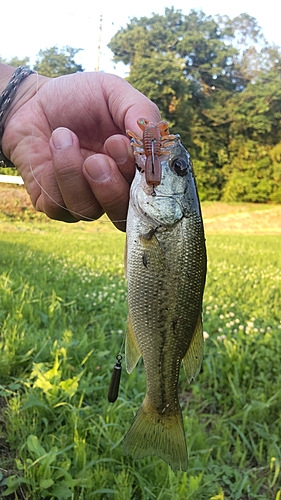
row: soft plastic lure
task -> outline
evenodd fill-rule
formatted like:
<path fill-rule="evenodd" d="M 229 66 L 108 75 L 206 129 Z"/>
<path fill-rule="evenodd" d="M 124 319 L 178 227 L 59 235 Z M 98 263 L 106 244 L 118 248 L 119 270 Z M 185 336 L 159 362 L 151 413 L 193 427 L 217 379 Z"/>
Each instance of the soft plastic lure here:
<path fill-rule="evenodd" d="M 156 124 L 142 118 L 137 120 L 138 125 L 143 132 L 143 138 L 138 138 L 134 133 L 127 131 L 128 135 L 133 139 L 132 144 L 134 148 L 135 154 L 143 154 L 146 156 L 145 167 L 145 178 L 148 185 L 153 187 L 159 185 L 161 182 L 162 171 L 161 173 L 161 163 L 159 159 L 160 155 L 165 153 L 162 149 L 162 142 L 167 140 L 174 139 L 175 136 L 169 134 L 169 125 L 167 121 L 161 121 Z"/>

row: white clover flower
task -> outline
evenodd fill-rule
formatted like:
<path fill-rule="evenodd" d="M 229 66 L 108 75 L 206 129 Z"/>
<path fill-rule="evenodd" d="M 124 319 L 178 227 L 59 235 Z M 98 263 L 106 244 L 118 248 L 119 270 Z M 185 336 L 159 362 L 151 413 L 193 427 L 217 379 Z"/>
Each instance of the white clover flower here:
<path fill-rule="evenodd" d="M 246 323 L 249 328 L 253 328 L 254 324 L 253 321 L 246 321 Z"/>
<path fill-rule="evenodd" d="M 203 332 L 203 336 L 204 340 L 208 339 L 209 337 L 209 336 L 208 332 L 204 331 Z"/>

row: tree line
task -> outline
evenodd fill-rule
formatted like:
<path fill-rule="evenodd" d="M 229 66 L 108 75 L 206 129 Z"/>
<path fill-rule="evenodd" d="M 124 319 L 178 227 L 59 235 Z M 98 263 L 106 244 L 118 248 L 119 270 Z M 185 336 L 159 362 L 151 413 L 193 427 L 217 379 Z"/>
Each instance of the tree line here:
<path fill-rule="evenodd" d="M 75 48 L 68 46 L 60 48 L 55 46 L 40 50 L 37 55 L 35 63 L 32 68 L 33 69 L 42 75 L 52 78 L 77 72 L 84 71 L 81 65 L 75 62 L 75 56 L 83 49 L 79 48 Z M 21 59 L 16 56 L 8 60 L 3 58 L 0 55 L 0 62 L 8 64 L 14 67 L 23 66 L 31 67 L 30 58 L 27 56 Z"/>
<path fill-rule="evenodd" d="M 281 202 L 281 48 L 267 44 L 256 19 L 245 13 L 232 19 L 226 16 L 207 16 L 201 11 L 192 10 L 188 15 L 172 8 L 166 8 L 164 15 L 154 14 L 150 17 L 132 18 L 126 27 L 119 30 L 111 40 L 109 46 L 116 62 L 121 61 L 129 66 L 128 81 L 158 105 L 164 118 L 172 124 L 172 131 L 181 134 L 182 140 L 192 156 L 201 198 L 211 200 L 264 202 Z"/>
<path fill-rule="evenodd" d="M 149 17 L 134 18 L 114 35 L 109 44 L 114 60 L 128 65 L 128 81 L 158 105 L 163 118 L 170 122 L 172 132 L 179 133 L 193 160 L 201 200 L 213 200 L 281 203 L 281 53 L 280 48 L 267 42 L 255 18 L 243 13 L 231 20 L 228 16 L 207 16 L 201 11 L 191 10 L 188 16 L 173 8 L 165 8 L 165 15 L 153 14 Z M 81 50 L 67 46 L 60 49 L 53 47 L 39 52 L 34 68 L 41 74 L 52 77 L 84 70 L 75 61 L 75 55 Z M 0 57 L 0 61 L 15 65 L 29 65 L 29 58 L 6 61 Z"/>

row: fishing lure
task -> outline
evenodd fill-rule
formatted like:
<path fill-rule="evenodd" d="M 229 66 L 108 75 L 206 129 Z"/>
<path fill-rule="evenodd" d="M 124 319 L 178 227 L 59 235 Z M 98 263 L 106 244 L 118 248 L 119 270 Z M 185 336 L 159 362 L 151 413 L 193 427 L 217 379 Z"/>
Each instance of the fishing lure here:
<path fill-rule="evenodd" d="M 167 121 L 160 121 L 159 123 L 155 124 L 145 119 L 141 118 L 136 121 L 143 132 L 143 139 L 138 138 L 135 134 L 130 131 L 127 131 L 128 135 L 132 138 L 132 144 L 135 154 L 143 154 L 146 156 L 145 167 L 144 166 L 146 183 L 153 188 L 161 183 L 161 178 L 162 174 L 161 169 L 161 164 L 159 158 L 160 155 L 165 154 L 162 150 L 162 141 L 173 140 L 175 136 L 169 134 L 169 125 Z"/>

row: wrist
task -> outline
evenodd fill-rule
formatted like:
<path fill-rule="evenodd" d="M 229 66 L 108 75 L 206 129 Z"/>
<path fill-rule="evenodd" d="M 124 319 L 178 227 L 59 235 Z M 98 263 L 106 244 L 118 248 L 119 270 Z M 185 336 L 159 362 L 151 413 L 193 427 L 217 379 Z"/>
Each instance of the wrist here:
<path fill-rule="evenodd" d="M 15 70 L 15 68 L 11 66 L 4 64 L 0 63 L 0 94 L 3 92 L 6 87 L 11 77 Z"/>
<path fill-rule="evenodd" d="M 26 104 L 36 93 L 38 89 L 46 78 L 38 75 L 28 68 L 20 67 L 16 70 L 12 67 L 0 63 L 0 148 L 5 150 L 9 149 L 3 142 L 6 130 L 10 121 L 20 108 Z M 9 164 L 9 158 L 4 158 L 5 163 Z"/>

